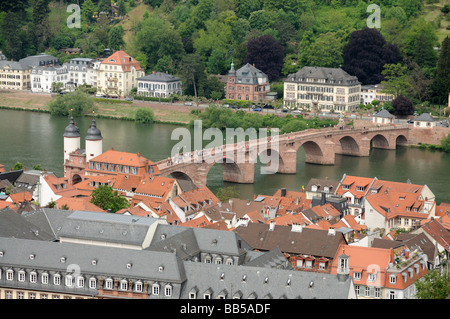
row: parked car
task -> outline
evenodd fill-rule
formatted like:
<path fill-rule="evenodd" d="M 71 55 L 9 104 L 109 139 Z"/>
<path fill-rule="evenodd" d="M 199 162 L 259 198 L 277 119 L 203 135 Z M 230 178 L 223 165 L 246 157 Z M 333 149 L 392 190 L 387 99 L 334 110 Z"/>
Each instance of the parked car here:
<path fill-rule="evenodd" d="M 287 109 L 283 109 L 282 111 L 283 113 L 287 113 L 290 111 Z"/>
<path fill-rule="evenodd" d="M 293 113 L 292 114 L 300 115 L 303 113 L 299 110 L 295 110 L 291 112 Z"/>
<path fill-rule="evenodd" d="M 224 104 L 223 107 L 228 108 L 231 106 L 228 104 Z"/>
<path fill-rule="evenodd" d="M 191 106 L 194 104 L 191 102 L 185 102 L 184 105 L 187 106 Z"/>
<path fill-rule="evenodd" d="M 265 109 L 274 109 L 274 107 L 273 106 L 269 104 L 266 104 L 262 107 Z"/>
<path fill-rule="evenodd" d="M 232 105 L 231 108 L 234 109 L 238 109 L 240 108 L 236 105 Z"/>
<path fill-rule="evenodd" d="M 128 97 L 124 99 L 127 101 L 133 101 L 133 97 Z"/>
<path fill-rule="evenodd" d="M 257 112 L 261 112 L 262 110 L 262 109 L 258 107 L 253 109 L 253 110 Z"/>
<path fill-rule="evenodd" d="M 97 98 L 104 98 L 105 96 L 105 95 L 97 93 L 95 96 Z"/>

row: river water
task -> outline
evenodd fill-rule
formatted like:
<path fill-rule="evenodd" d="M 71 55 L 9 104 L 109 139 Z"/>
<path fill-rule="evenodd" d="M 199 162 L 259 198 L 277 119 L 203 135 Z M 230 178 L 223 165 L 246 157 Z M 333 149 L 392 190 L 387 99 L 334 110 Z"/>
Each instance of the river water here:
<path fill-rule="evenodd" d="M 400 147 L 396 150 L 388 150 L 372 149 L 369 157 L 355 157 L 336 155 L 336 163 L 332 166 L 305 164 L 303 147 L 299 149 L 297 156 L 297 174 L 287 174 L 260 175 L 260 163 L 255 165 L 255 184 L 243 184 L 223 183 L 222 178 L 222 169 L 218 163 L 209 172 L 207 186 L 214 192 L 218 187 L 234 185 L 243 199 L 249 199 L 258 194 L 271 195 L 277 190 L 283 187 L 289 190 L 298 190 L 312 178 L 327 178 L 331 180 L 340 180 L 344 174 L 370 177 L 401 182 L 405 182 L 409 179 L 416 184 L 427 184 L 436 196 L 437 203 L 450 201 L 450 153 L 406 147 Z M 0 162 L 8 171 L 17 162 L 21 162 L 28 169 L 37 164 L 61 177 L 63 176 L 63 132 L 68 123 L 68 118 L 54 117 L 44 113 L 10 110 L 0 110 Z M 171 140 L 171 133 L 179 126 L 164 124 L 141 125 L 134 122 L 99 118 L 96 126 L 101 130 L 103 138 L 103 151 L 113 148 L 119 151 L 138 153 L 153 161 L 158 161 L 169 157 L 172 149 L 180 140 Z M 84 117 L 75 119 L 80 130 L 82 141 L 80 147 L 84 147 L 84 137 L 92 119 Z"/>

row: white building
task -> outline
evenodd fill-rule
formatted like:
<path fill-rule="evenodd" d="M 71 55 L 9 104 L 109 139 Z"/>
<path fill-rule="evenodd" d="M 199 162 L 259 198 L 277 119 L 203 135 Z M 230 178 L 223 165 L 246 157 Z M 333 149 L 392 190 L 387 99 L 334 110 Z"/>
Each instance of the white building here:
<path fill-rule="evenodd" d="M 31 91 L 34 92 L 52 93 L 52 83 L 62 83 L 64 89 L 69 81 L 69 74 L 67 70 L 66 66 L 40 66 L 34 67 L 31 71 Z"/>
<path fill-rule="evenodd" d="M 304 67 L 297 72 L 289 75 L 284 83 L 284 105 L 291 108 L 297 108 L 309 111 L 326 112 L 330 112 L 355 111 L 360 103 L 361 84 L 356 77 L 350 75 L 341 69 L 337 68 L 309 67 Z"/>
<path fill-rule="evenodd" d="M 166 73 L 158 72 L 152 72 L 152 74 L 147 75 L 143 77 L 137 79 L 138 86 L 137 87 L 137 93 L 139 96 L 154 97 L 160 97 L 164 98 L 174 94 L 182 95 L 182 84 L 181 79 L 172 75 Z"/>
<path fill-rule="evenodd" d="M 437 125 L 437 121 L 428 113 L 424 113 L 419 116 L 413 119 L 414 123 L 414 127 L 427 128 L 435 127 Z"/>
<path fill-rule="evenodd" d="M 388 101 L 392 102 L 394 98 L 395 97 L 391 94 L 386 93 L 382 92 L 383 86 L 379 85 L 363 85 L 365 86 L 361 86 L 361 100 L 360 102 L 365 105 L 370 104 L 375 100 L 379 101 L 380 105 L 384 105 L 383 104 Z"/>
<path fill-rule="evenodd" d="M 372 119 L 373 123 L 382 124 L 393 124 L 395 118 L 394 115 L 393 115 L 385 109 L 383 109 L 378 112 L 374 114 Z"/>
<path fill-rule="evenodd" d="M 101 61 L 96 61 L 95 59 L 85 58 L 73 58 L 68 63 L 64 63 L 69 73 L 69 84 L 76 87 L 83 84 L 89 85 L 93 87 L 97 87 L 97 72 Z"/>

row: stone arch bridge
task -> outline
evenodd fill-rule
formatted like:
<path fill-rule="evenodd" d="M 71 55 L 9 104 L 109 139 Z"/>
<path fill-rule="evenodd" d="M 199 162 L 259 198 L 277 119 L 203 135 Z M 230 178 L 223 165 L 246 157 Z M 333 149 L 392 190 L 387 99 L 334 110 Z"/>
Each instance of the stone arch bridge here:
<path fill-rule="evenodd" d="M 337 128 L 313 129 L 243 142 L 224 145 L 220 147 L 211 148 L 180 155 L 175 158 L 162 160 L 156 163 L 163 176 L 171 175 L 173 178 L 190 180 L 198 187 L 206 186 L 208 172 L 214 164 L 219 163 L 222 167 L 224 181 L 239 183 L 254 183 L 254 168 L 257 158 L 267 166 L 267 173 L 296 174 L 297 152 L 301 146 L 305 152 L 305 162 L 322 165 L 334 165 L 336 154 L 352 156 L 369 156 L 371 147 L 382 149 L 396 149 L 397 145 L 407 144 L 410 130 L 409 125 L 394 125 L 388 126 L 341 130 Z"/>

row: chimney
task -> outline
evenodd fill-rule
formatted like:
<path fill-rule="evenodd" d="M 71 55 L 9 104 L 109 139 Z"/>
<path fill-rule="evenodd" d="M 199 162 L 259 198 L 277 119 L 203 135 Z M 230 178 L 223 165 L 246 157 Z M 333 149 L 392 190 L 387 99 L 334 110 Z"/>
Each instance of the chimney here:
<path fill-rule="evenodd" d="M 299 224 L 294 223 L 293 225 L 292 223 L 291 232 L 302 232 L 303 228 L 303 226 Z"/>
<path fill-rule="evenodd" d="M 335 229 L 331 228 L 329 228 L 328 233 L 328 235 L 335 236 L 336 232 Z"/>
<path fill-rule="evenodd" d="M 269 231 L 273 231 L 275 227 L 276 223 L 275 221 L 271 221 L 269 225 Z"/>
<path fill-rule="evenodd" d="M 282 188 L 281 191 L 281 197 L 285 197 L 286 195 L 286 188 Z"/>

